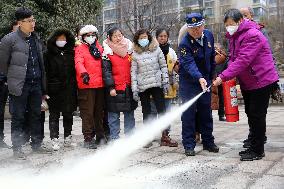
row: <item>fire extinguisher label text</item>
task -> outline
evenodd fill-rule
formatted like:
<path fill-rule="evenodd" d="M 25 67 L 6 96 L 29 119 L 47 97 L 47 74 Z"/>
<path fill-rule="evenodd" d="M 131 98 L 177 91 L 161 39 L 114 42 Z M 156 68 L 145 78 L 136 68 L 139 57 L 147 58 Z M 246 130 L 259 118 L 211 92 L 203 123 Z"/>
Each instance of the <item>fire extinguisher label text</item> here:
<path fill-rule="evenodd" d="M 231 101 L 231 106 L 234 107 L 238 106 L 238 99 L 236 98 L 232 98 Z"/>
<path fill-rule="evenodd" d="M 232 98 L 237 97 L 237 90 L 235 86 L 234 87 L 230 87 L 230 93 L 231 97 L 234 97 Z"/>

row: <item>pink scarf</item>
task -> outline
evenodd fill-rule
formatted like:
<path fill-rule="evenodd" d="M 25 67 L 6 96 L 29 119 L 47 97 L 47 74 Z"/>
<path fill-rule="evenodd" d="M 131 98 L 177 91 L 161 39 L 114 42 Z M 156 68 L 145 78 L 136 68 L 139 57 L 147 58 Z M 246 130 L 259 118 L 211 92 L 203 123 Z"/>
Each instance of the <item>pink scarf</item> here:
<path fill-rule="evenodd" d="M 128 50 L 128 42 L 126 38 L 123 38 L 119 43 L 115 44 L 113 42 L 108 39 L 106 40 L 106 44 L 112 49 L 113 53 L 114 53 L 124 58 L 127 54 Z"/>

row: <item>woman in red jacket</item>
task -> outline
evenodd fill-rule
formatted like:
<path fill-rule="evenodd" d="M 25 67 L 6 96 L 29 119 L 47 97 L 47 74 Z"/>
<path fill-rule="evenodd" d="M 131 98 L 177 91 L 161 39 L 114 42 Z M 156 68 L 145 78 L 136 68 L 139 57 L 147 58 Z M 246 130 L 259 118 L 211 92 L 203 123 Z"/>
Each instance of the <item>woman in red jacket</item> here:
<path fill-rule="evenodd" d="M 103 50 L 97 39 L 97 35 L 98 31 L 96 27 L 92 25 L 86 25 L 80 30 L 80 34 L 82 37 L 82 44 L 75 48 L 75 63 L 76 75 L 78 86 L 78 100 L 80 112 L 80 115 L 82 119 L 82 130 L 84 137 L 84 147 L 92 149 L 96 149 L 96 145 L 106 139 L 105 138 L 103 128 L 103 118 L 104 94 L 102 74 L 102 57 L 101 55 Z M 94 140 L 94 135 L 96 135 L 96 140 Z"/>
<path fill-rule="evenodd" d="M 105 86 L 107 90 L 106 101 L 108 113 L 108 120 L 110 131 L 110 139 L 114 140 L 119 138 L 120 128 L 120 112 L 123 112 L 124 116 L 124 133 L 128 134 L 135 128 L 134 110 L 137 106 L 137 102 L 133 100 L 133 94 L 131 88 L 131 64 L 132 42 L 124 37 L 120 29 L 115 27 L 108 30 L 108 37 L 103 43 L 104 50 L 103 63 L 103 77 Z"/>

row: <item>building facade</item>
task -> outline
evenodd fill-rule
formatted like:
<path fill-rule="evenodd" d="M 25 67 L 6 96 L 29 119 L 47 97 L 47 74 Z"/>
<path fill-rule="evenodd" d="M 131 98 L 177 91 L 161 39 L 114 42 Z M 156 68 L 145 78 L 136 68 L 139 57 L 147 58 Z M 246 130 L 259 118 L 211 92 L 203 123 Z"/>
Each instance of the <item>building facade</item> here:
<path fill-rule="evenodd" d="M 220 42 L 223 37 L 225 32 L 223 22 L 223 16 L 225 11 L 231 8 L 251 7 L 254 11 L 254 17 L 256 21 L 266 18 L 276 16 L 279 14 L 283 15 L 283 8 L 284 0 L 105 0 L 103 9 L 100 17 L 99 26 L 100 31 L 106 31 L 113 26 L 117 26 L 123 29 L 127 37 L 132 38 L 133 34 L 140 28 L 146 27 L 153 31 L 160 25 L 171 29 L 171 40 L 175 44 L 178 33 L 180 27 L 184 24 L 184 20 L 186 13 L 193 12 L 202 12 L 206 18 L 206 26 L 215 33 L 216 42 Z"/>

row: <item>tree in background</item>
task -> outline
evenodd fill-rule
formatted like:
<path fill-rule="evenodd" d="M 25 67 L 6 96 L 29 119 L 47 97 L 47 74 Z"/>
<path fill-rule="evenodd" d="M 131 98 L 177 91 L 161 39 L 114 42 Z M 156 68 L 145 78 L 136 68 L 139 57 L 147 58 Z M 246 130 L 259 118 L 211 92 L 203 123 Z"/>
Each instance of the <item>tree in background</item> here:
<path fill-rule="evenodd" d="M 101 9 L 103 4 L 103 0 L 86 0 L 82 1 L 74 0 L 1 0 L 0 9 L 0 17 L 1 21 L 0 30 L 0 37 L 10 32 L 10 27 L 11 23 L 15 20 L 14 15 L 15 10 L 19 7 L 23 6 L 28 8 L 32 10 L 37 21 L 36 26 L 36 30 L 44 40 L 50 35 L 50 33 L 59 27 L 64 27 L 73 31 L 78 25 L 89 24 L 95 24 L 97 15 L 100 14 Z"/>

